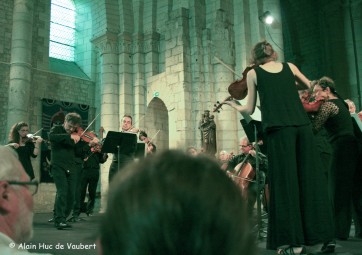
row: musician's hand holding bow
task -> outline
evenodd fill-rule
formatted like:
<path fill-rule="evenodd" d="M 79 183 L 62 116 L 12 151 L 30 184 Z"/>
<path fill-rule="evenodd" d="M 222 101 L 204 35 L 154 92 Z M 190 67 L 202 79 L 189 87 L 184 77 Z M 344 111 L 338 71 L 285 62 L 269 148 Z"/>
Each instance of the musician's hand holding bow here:
<path fill-rule="evenodd" d="M 254 149 L 250 149 L 252 150 L 249 150 L 249 154 L 254 157 L 256 157 L 256 151 Z"/>
<path fill-rule="evenodd" d="M 36 145 L 40 145 L 43 141 L 43 138 L 39 136 L 34 136 L 33 141 L 35 138 L 35 143 Z"/>
<path fill-rule="evenodd" d="M 76 133 L 72 133 L 71 135 L 71 139 L 73 139 L 75 143 L 78 143 L 80 140 L 80 136 Z"/>
<path fill-rule="evenodd" d="M 89 142 L 89 146 L 91 146 L 91 147 L 99 144 L 100 140 L 96 137 L 92 137 L 94 138 Z"/>

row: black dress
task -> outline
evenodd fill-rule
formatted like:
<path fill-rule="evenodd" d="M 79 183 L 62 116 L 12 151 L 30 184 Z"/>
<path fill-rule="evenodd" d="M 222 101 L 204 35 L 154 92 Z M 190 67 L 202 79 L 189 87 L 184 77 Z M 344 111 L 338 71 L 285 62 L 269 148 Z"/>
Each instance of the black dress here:
<path fill-rule="evenodd" d="M 21 162 L 24 169 L 26 173 L 27 173 L 31 180 L 35 178 L 33 167 L 31 161 L 31 157 L 34 158 L 35 158 L 38 156 L 33 154 L 35 146 L 33 142 L 30 140 L 28 140 L 25 144 L 24 146 L 20 146 L 16 149 L 14 150 L 18 153 L 19 161 Z M 11 140 L 9 143 L 13 143 Z"/>
<path fill-rule="evenodd" d="M 326 179 L 322 172 L 318 169 L 319 155 L 316 148 L 310 121 L 299 98 L 295 84 L 295 78 L 287 63 L 283 63 L 283 70 L 278 73 L 270 73 L 259 67 L 255 68 L 257 76 L 257 87 L 260 97 L 262 120 L 262 124 L 267 141 L 267 152 L 269 165 L 268 174 L 270 193 L 267 245 L 267 249 L 275 249 L 283 245 L 312 245 L 332 240 L 334 230 L 333 225 L 331 205 L 328 198 Z"/>

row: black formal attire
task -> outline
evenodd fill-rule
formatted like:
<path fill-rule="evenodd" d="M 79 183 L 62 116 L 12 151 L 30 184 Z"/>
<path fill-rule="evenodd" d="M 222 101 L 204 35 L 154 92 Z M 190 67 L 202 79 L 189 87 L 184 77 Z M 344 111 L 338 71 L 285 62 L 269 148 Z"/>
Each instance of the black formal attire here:
<path fill-rule="evenodd" d="M 235 156 L 228 161 L 226 170 L 230 171 L 233 175 L 238 174 L 233 170 L 237 165 L 242 163 L 243 167 L 247 162 L 251 165 L 255 175 L 256 167 L 256 158 L 249 154 L 245 154 L 241 153 L 241 154 Z M 259 191 L 261 191 L 265 184 L 266 177 L 268 166 L 268 161 L 266 156 L 262 153 L 258 153 L 259 157 Z M 248 212 L 251 216 L 255 204 L 258 191 L 257 183 L 253 182 L 248 182 L 247 194 Z M 256 181 L 256 177 L 251 180 Z"/>
<path fill-rule="evenodd" d="M 88 215 L 93 213 L 95 203 L 97 187 L 100 175 L 100 164 L 104 163 L 107 160 L 108 156 L 106 153 L 94 152 L 91 151 L 91 147 L 85 145 L 84 150 L 84 158 L 82 175 L 81 177 L 80 202 L 82 206 L 82 212 L 84 212 Z M 87 189 L 88 186 L 88 201 L 85 205 L 85 200 Z"/>
<path fill-rule="evenodd" d="M 332 147 L 333 152 L 330 173 L 330 179 L 332 187 L 332 194 L 334 205 L 334 216 L 336 232 L 335 233 L 336 237 L 342 239 L 348 239 L 350 230 L 352 213 L 351 209 L 352 203 L 353 177 L 354 178 L 357 161 L 358 149 L 358 144 L 354 132 L 352 120 L 348 108 L 343 100 L 338 98 L 329 100 L 323 103 L 314 119 L 313 124 L 314 129 L 317 131 L 323 126 L 328 131 L 328 137 Z"/>
<path fill-rule="evenodd" d="M 331 206 L 328 196 L 326 179 L 316 162 L 320 162 L 319 155 L 315 145 L 314 136 L 310 122 L 299 98 L 295 82 L 295 77 L 288 64 L 284 63 L 281 71 L 277 73 L 270 73 L 259 67 L 255 68 L 257 79 L 257 88 L 260 98 L 263 131 L 267 140 L 268 170 L 268 181 L 270 193 L 270 199 L 268 219 L 267 249 L 275 249 L 283 245 L 312 245 L 333 240 L 333 223 Z"/>
<path fill-rule="evenodd" d="M 81 212 L 81 181 L 83 170 L 83 151 L 85 147 L 89 147 L 87 143 L 81 140 L 75 145 L 75 154 L 74 161 L 75 159 L 74 178 L 74 203 L 73 208 L 72 217 L 69 221 L 75 221 L 79 220 L 78 218 Z"/>
<path fill-rule="evenodd" d="M 109 181 L 110 183 L 114 175 L 124 167 L 131 162 L 133 162 L 136 153 L 137 147 L 137 135 L 135 134 L 130 134 L 126 132 L 124 133 L 128 134 L 124 136 L 120 139 L 122 139 L 119 143 L 119 152 L 117 152 L 113 153 L 113 157 L 111 165 L 109 171 Z"/>
<path fill-rule="evenodd" d="M 360 238 L 362 238 L 362 144 L 360 143 L 359 142 L 359 147 L 358 160 L 354 177 L 354 181 L 352 193 L 354 212 L 353 218 L 355 227 L 355 237 Z"/>
<path fill-rule="evenodd" d="M 55 225 L 61 223 L 65 223 L 67 217 L 70 213 L 73 207 L 74 199 L 74 192 L 75 160 L 75 143 L 71 136 L 66 131 L 63 126 L 53 126 L 50 131 L 49 135 L 49 139 L 51 143 L 51 157 L 52 173 L 53 179 L 57 189 L 56 194 L 54 211 L 55 221 L 54 219 Z"/>
<path fill-rule="evenodd" d="M 19 146 L 16 150 L 13 146 L 12 148 L 17 152 L 19 160 L 24 168 L 25 172 L 27 173 L 31 180 L 35 178 L 33 167 L 31 161 L 31 157 L 34 158 L 35 158 L 38 156 L 33 154 L 35 146 L 32 140 L 27 140 L 24 146 Z M 9 143 L 14 143 L 14 141 L 10 141 Z"/>

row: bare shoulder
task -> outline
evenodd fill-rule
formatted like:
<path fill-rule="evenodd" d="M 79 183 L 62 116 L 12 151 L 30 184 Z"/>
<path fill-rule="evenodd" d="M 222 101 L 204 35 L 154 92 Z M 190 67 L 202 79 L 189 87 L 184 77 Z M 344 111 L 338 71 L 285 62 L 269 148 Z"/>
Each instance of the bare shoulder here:
<path fill-rule="evenodd" d="M 251 69 L 247 74 L 247 78 L 256 77 L 256 73 L 254 69 Z"/>
<path fill-rule="evenodd" d="M 294 74 L 295 75 L 299 73 L 300 72 L 297 66 L 292 63 L 287 62 L 288 65 Z"/>
<path fill-rule="evenodd" d="M 251 69 L 247 74 L 247 84 L 249 84 L 251 82 L 255 84 L 255 85 L 257 84 L 256 79 L 256 73 L 254 69 Z"/>

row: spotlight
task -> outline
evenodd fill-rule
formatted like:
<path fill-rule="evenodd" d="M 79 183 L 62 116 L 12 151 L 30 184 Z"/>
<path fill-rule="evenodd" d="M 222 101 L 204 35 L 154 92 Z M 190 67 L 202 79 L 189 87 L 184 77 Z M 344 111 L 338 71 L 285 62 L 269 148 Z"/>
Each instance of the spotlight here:
<path fill-rule="evenodd" d="M 263 23 L 269 25 L 273 23 L 274 19 L 274 18 L 269 11 L 264 12 L 260 17 L 259 15 L 259 20 Z"/>

